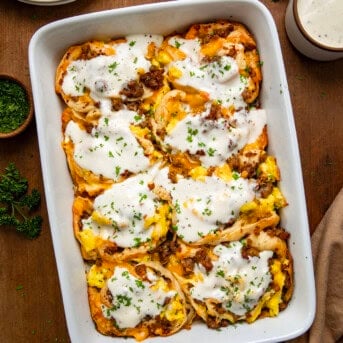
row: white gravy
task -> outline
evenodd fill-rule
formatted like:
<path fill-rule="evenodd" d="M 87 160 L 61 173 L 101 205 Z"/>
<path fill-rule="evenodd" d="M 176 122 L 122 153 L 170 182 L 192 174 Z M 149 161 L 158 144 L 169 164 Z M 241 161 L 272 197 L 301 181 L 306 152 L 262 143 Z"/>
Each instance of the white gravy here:
<path fill-rule="evenodd" d="M 343 48 L 343 0 L 298 0 L 298 12 L 300 20 L 304 28 L 312 38 L 320 43 L 333 48 Z"/>

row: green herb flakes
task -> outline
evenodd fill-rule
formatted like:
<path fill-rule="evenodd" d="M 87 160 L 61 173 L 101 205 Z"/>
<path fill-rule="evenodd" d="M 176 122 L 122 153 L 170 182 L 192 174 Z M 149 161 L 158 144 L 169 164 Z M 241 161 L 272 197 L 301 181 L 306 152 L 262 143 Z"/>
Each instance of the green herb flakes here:
<path fill-rule="evenodd" d="M 19 127 L 23 123 L 27 117 L 29 113 L 29 103 L 26 92 L 21 85 L 13 81 L 5 79 L 0 79 L 0 132 L 4 133 L 8 133 L 13 131 Z"/>

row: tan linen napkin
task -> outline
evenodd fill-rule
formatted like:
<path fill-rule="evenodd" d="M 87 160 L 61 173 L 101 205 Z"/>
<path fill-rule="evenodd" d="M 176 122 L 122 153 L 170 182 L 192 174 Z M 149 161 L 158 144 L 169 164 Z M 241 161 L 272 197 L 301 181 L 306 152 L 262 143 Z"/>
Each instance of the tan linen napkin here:
<path fill-rule="evenodd" d="M 343 342 L 343 187 L 313 234 L 311 240 L 315 276 L 316 292 L 316 298 L 317 302 L 315 319 L 310 329 L 303 335 L 296 339 L 289 341 L 289 343 L 326 343 Z"/>

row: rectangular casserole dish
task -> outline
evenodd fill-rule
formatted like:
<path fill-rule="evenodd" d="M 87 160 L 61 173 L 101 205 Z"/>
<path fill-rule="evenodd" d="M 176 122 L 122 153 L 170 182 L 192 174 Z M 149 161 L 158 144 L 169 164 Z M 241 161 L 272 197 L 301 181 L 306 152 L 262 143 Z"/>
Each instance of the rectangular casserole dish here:
<path fill-rule="evenodd" d="M 262 70 L 263 76 L 262 88 L 260 97 L 262 106 L 267 112 L 267 118 L 269 137 L 269 153 L 276 156 L 281 173 L 280 187 L 290 205 L 282 210 L 281 225 L 291 233 L 289 244 L 294 260 L 295 288 L 293 297 L 287 309 L 275 318 L 261 319 L 250 325 L 246 324 L 231 326 L 218 331 L 209 329 L 203 324 L 194 324 L 191 330 L 183 330 L 172 337 L 147 339 L 147 342 L 184 342 L 194 340 L 198 342 L 207 342 L 213 339 L 217 342 L 281 342 L 295 337 L 306 331 L 313 321 L 315 310 L 315 291 L 309 231 L 300 160 L 293 116 L 281 51 L 276 28 L 271 14 L 260 2 L 252 0 L 198 0 L 190 1 L 182 0 L 110 10 L 63 19 L 40 28 L 32 37 L 29 48 L 29 62 L 37 125 L 42 170 L 53 243 L 69 334 L 72 341 L 94 343 L 116 341 L 120 338 L 104 337 L 97 332 L 90 316 L 85 277 L 85 271 L 78 244 L 73 235 L 71 210 L 73 198 L 73 189 L 64 153 L 61 147 L 62 135 L 60 118 L 64 105 L 55 93 L 54 86 L 56 68 L 63 54 L 69 46 L 92 39 L 103 39 L 137 33 L 169 34 L 175 31 L 182 31 L 194 23 L 225 19 L 237 21 L 245 24 L 255 37 L 263 64 Z"/>

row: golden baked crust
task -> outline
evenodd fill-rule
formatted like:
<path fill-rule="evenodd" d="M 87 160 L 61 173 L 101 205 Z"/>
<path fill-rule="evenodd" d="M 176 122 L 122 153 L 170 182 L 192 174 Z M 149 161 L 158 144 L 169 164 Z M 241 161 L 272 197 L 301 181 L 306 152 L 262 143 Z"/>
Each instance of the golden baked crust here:
<path fill-rule="evenodd" d="M 101 41 L 91 41 L 80 45 L 76 45 L 69 48 L 64 55 L 57 69 L 56 74 L 55 87 L 57 94 L 60 94 L 67 105 L 75 111 L 91 117 L 99 117 L 100 113 L 98 105 L 94 99 L 92 99 L 89 93 L 89 89 L 82 89 L 82 95 L 72 96 L 64 92 L 62 86 L 65 75 L 69 67 L 73 61 L 82 60 L 88 60 L 96 56 L 102 55 L 109 56 L 115 54 L 114 46 L 115 42 L 110 42 L 106 43 Z"/>
<path fill-rule="evenodd" d="M 55 89 L 57 94 L 61 95 L 66 105 L 82 116 L 86 117 L 86 121 L 94 123 L 98 119 L 101 114 L 99 101 L 89 88 L 81 82 L 74 84 L 74 90 L 78 95 L 72 95 L 64 91 L 63 84 L 68 73 L 75 72 L 81 66 L 75 66 L 72 62 L 83 62 L 88 61 L 100 56 L 114 57 L 118 54 L 117 51 L 122 44 L 131 44 L 124 38 L 114 40 L 103 42 L 105 41 L 94 40 L 70 47 L 63 56 L 57 68 L 55 80 Z M 148 112 L 151 106 L 155 106 L 160 96 L 168 90 L 168 85 L 161 77 L 162 71 L 155 68 L 151 62 L 151 71 L 145 72 L 137 67 L 135 77 L 124 85 L 120 91 L 114 95 L 108 95 L 114 111 L 124 107 L 139 109 L 142 112 Z M 154 43 L 150 43 L 145 53 L 145 57 L 147 61 L 151 61 L 156 49 Z M 120 62 L 110 60 L 103 63 L 107 63 L 108 73 L 114 73 Z M 103 93 L 109 86 L 105 83 L 98 83 L 97 90 Z M 153 84 L 150 81 L 152 73 L 155 81 L 157 76 L 160 82 Z M 143 87 L 136 87 L 141 79 L 143 84 Z"/>
<path fill-rule="evenodd" d="M 68 165 L 75 189 L 76 194 L 93 197 L 103 192 L 116 182 L 120 182 L 126 179 L 134 173 L 129 170 L 122 168 L 115 179 L 92 171 L 80 165 L 75 157 L 75 143 L 72 138 L 68 137 L 66 133 L 66 129 L 69 123 L 76 124 L 79 129 L 88 137 L 92 145 L 89 149 L 97 150 L 97 143 L 98 125 L 81 116 L 79 112 L 76 112 L 72 109 L 68 107 L 62 112 L 62 129 L 64 136 L 62 146 L 67 158 Z M 149 165 L 152 165 L 161 159 L 161 154 L 156 150 L 151 141 L 151 131 L 142 125 L 133 123 L 129 128 L 132 135 L 149 161 Z"/>
<path fill-rule="evenodd" d="M 92 317 L 99 331 L 106 335 L 129 337 L 133 337 L 139 341 L 152 336 L 168 336 L 174 334 L 182 328 L 189 325 L 194 315 L 194 311 L 188 304 L 181 288 L 172 274 L 158 263 L 159 262 L 126 262 L 109 264 L 104 262 L 93 266 L 88 274 L 88 294 L 91 312 Z M 151 294 L 151 299 L 152 307 L 158 305 L 158 312 L 155 316 L 148 314 L 143 317 L 135 327 L 125 327 L 125 323 L 120 323 L 113 317 L 110 314 L 114 307 L 131 307 L 135 306 L 137 316 L 146 309 L 140 307 L 144 305 L 149 307 L 140 296 L 140 290 L 149 288 L 151 293 L 143 295 L 148 296 Z M 109 281 L 113 276 L 116 268 L 120 268 L 121 272 L 129 280 L 130 276 L 132 281 L 130 291 L 125 288 L 119 289 L 114 296 L 108 286 Z M 161 292 L 167 295 L 162 303 L 158 303 L 158 297 L 161 295 L 156 292 Z M 116 287 L 120 287 L 121 283 L 114 281 Z M 137 304 L 142 304 L 138 309 Z"/>
<path fill-rule="evenodd" d="M 223 56 L 229 56 L 236 60 L 239 68 L 239 72 L 241 76 L 247 79 L 246 86 L 242 93 L 244 99 L 247 104 L 251 104 L 255 101 L 259 94 L 262 77 L 259 56 L 255 39 L 243 24 L 235 22 L 230 22 L 222 20 L 213 23 L 197 24 L 192 25 L 188 31 L 183 35 L 177 36 L 190 40 L 198 39 L 200 42 L 201 51 L 204 61 L 213 61 Z M 170 37 L 165 42 L 166 46 L 161 49 L 166 51 L 172 59 L 176 60 L 185 58 L 186 56 L 179 52 L 177 48 L 172 47 L 168 44 Z M 177 79 L 169 74 L 169 79 L 176 88 L 180 88 Z"/>
<path fill-rule="evenodd" d="M 131 238 L 130 236 L 134 235 L 133 242 L 123 246 L 119 245 L 122 240 L 118 242 L 115 236 L 121 232 L 126 232 L 132 229 L 132 226 L 126 226 L 122 227 L 98 210 L 94 208 L 94 201 L 84 197 L 75 197 L 73 205 L 73 224 L 75 236 L 80 243 L 81 251 L 82 255 L 85 260 L 91 260 L 95 261 L 100 258 L 101 260 L 112 261 L 125 260 L 148 255 L 148 253 L 155 249 L 166 239 L 168 231 L 171 225 L 171 211 L 168 201 L 158 198 L 154 199 L 157 204 L 153 216 L 142 218 L 144 221 L 144 231 L 150 231 L 148 237 L 140 235 L 140 231 L 132 232 L 132 235 L 127 235 L 127 239 Z M 95 226 L 104 226 L 102 233 L 93 229 Z M 137 221 L 141 219 L 137 213 L 136 219 Z M 113 232 L 112 235 L 108 234 L 109 229 Z"/>
<path fill-rule="evenodd" d="M 173 272 L 187 297 L 198 315 L 211 328 L 218 328 L 227 326 L 243 320 L 250 324 L 259 318 L 277 316 L 280 310 L 286 308 L 293 292 L 293 261 L 287 246 L 288 233 L 283 230 L 273 228 L 264 231 L 243 235 L 244 239 L 240 241 L 231 240 L 216 246 L 221 248 L 237 244 L 243 246 L 240 250 L 241 258 L 251 262 L 251 258 L 258 256 L 262 251 L 272 251 L 273 255 L 268 261 L 271 278 L 269 286 L 263 293 L 256 304 L 252 305 L 248 295 L 254 292 L 252 286 L 261 281 L 256 277 L 247 285 L 243 275 L 239 268 L 232 266 L 232 272 L 228 273 L 217 266 L 216 273 L 216 279 L 226 279 L 226 287 L 211 283 L 211 287 L 217 290 L 213 294 L 223 291 L 226 296 L 222 294 L 225 301 L 210 297 L 200 300 L 193 296 L 194 286 L 202 283 L 204 278 L 210 278 L 209 273 L 215 269 L 215 263 L 218 259 L 213 246 L 204 245 L 197 247 L 187 245 L 179 241 L 179 248 L 165 261 L 166 267 Z M 238 314 L 233 311 L 235 299 L 244 296 L 243 306 L 247 310 L 242 314 Z M 244 295 L 244 287 L 248 287 L 247 291 Z M 258 267 L 250 266 L 254 269 Z M 202 268 L 203 272 L 199 272 Z"/>

